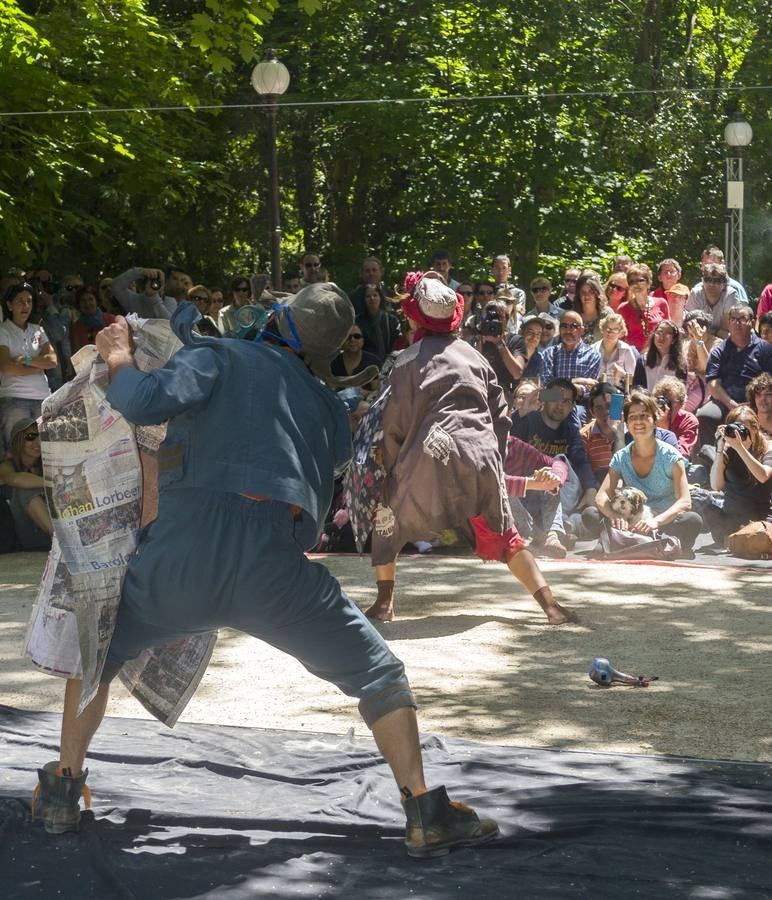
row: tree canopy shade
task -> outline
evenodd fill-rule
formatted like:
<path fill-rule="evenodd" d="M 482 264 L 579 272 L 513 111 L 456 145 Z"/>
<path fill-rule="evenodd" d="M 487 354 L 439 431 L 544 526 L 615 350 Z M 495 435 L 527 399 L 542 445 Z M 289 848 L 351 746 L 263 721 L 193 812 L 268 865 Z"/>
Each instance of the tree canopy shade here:
<path fill-rule="evenodd" d="M 36 4 L 0 0 L 0 113 L 123 109 L 127 111 L 0 117 L 0 244 L 7 263 L 98 271 L 175 260 L 211 281 L 236 268 L 258 269 L 268 260 L 266 123 L 248 76 L 264 45 L 275 47 L 293 76 L 279 113 L 281 190 L 285 253 L 319 249 L 342 284 L 355 281 L 358 261 L 369 251 L 382 255 L 392 275 L 425 264 L 432 248 L 445 245 L 465 272 L 482 275 L 492 253 L 509 252 L 522 283 L 539 270 L 554 274 L 567 259 L 600 266 L 619 249 L 654 262 L 666 255 L 694 261 L 707 241 L 723 245 L 724 169 L 723 126 L 734 110 L 741 109 L 753 126 L 754 140 L 747 152 L 746 279 L 756 291 L 771 276 L 769 90 L 769 5 L 759 0 L 713 0 L 562 0 L 426 4 L 417 0 L 326 2 L 135 0 L 47 0 Z"/>

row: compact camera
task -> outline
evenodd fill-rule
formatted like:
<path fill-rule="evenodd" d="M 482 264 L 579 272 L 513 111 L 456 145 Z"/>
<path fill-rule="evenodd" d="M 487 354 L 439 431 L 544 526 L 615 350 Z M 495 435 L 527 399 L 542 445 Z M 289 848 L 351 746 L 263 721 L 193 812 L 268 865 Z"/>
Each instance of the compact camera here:
<path fill-rule="evenodd" d="M 734 422 L 725 426 L 724 433 L 726 435 L 730 435 L 738 437 L 742 439 L 748 438 L 750 435 L 749 429 L 741 423 Z"/>
<path fill-rule="evenodd" d="M 153 290 L 160 290 L 162 285 L 161 281 L 157 278 L 151 278 L 148 282 Z"/>
<path fill-rule="evenodd" d="M 503 334 L 503 325 L 499 309 L 488 307 L 482 310 L 478 326 L 478 331 L 480 335 L 498 337 Z"/>

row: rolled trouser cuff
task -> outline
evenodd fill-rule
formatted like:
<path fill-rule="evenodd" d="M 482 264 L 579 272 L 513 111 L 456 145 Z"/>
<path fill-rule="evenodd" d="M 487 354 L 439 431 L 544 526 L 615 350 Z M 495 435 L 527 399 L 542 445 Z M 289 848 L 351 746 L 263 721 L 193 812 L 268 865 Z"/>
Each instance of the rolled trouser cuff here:
<path fill-rule="evenodd" d="M 378 720 L 389 713 L 401 708 L 417 708 L 417 703 L 409 684 L 406 680 L 400 684 L 395 684 L 372 695 L 361 698 L 358 705 L 359 711 L 367 726 L 371 729 Z"/>

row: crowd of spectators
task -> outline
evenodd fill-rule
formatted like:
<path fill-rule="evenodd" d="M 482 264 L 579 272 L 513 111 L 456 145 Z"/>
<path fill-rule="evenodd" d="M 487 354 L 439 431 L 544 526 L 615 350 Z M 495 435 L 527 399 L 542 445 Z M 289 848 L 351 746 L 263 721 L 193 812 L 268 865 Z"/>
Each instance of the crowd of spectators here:
<path fill-rule="evenodd" d="M 677 536 L 687 557 L 699 532 L 711 533 L 718 544 L 747 520 L 772 520 L 772 284 L 767 286 L 754 306 L 742 285 L 728 275 L 721 249 L 710 245 L 701 256 L 702 279 L 689 288 L 678 260 L 666 258 L 653 270 L 647 264 L 619 255 L 606 279 L 592 269 L 569 266 L 559 287 L 543 274 L 533 278 L 526 292 L 515 284 L 507 255 L 495 255 L 485 276 L 467 280 L 456 271 L 451 254 L 439 248 L 425 262 L 463 297 L 465 314 L 458 334 L 487 358 L 511 406 L 513 446 L 533 448 L 509 452 L 505 472 L 527 486 L 520 496 L 511 498 L 516 519 L 538 553 L 563 558 L 577 540 L 595 537 L 604 518 L 620 523 L 611 505 L 618 487 L 636 487 L 645 492 L 651 514 L 648 521 L 623 523 L 639 531 L 668 531 Z M 267 290 L 265 278 L 238 275 L 224 286 L 198 284 L 182 267 L 136 267 L 89 283 L 75 273 L 57 279 L 49 269 L 12 270 L 0 283 L 3 299 L 0 332 L 0 424 L 4 460 L 0 481 L 4 549 L 42 544 L 48 535 L 35 422 L 45 398 L 73 376 L 72 357 L 119 314 L 168 319 L 182 300 L 193 302 L 202 314 L 196 328 L 209 338 L 252 338 L 270 305 L 308 284 L 332 280 L 319 253 L 306 252 L 283 278 L 282 291 Z M 363 259 L 359 283 L 349 293 L 357 318 L 332 368 L 333 375 L 352 375 L 374 365 L 382 374 L 345 399 L 357 421 L 386 382 L 396 355 L 414 340 L 414 326 L 401 312 L 402 294 L 386 285 L 383 264 L 373 256 Z M 558 464 L 560 483 L 548 491 L 534 472 Z M 9 509 L 16 521 L 16 542 L 6 536 Z M 610 414 L 615 393 L 625 397 L 621 413 Z"/>

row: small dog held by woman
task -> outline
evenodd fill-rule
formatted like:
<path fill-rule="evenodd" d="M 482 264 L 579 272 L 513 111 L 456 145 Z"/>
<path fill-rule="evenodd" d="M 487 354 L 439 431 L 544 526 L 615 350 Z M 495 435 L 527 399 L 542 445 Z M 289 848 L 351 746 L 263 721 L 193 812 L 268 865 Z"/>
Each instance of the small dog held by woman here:
<path fill-rule="evenodd" d="M 615 492 L 610 502 L 611 508 L 619 519 L 625 520 L 629 529 L 640 522 L 649 524 L 654 517 L 652 511 L 648 505 L 645 493 L 639 489 L 630 487 L 619 487 Z"/>

